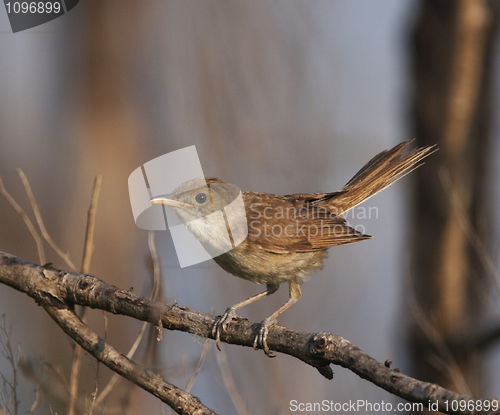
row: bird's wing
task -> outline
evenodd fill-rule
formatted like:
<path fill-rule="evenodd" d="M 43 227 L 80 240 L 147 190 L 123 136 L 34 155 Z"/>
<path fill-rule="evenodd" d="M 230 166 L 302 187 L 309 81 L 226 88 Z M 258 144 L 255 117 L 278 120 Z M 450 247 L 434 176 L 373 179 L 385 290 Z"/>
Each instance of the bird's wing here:
<path fill-rule="evenodd" d="M 323 206 L 317 206 L 315 202 L 329 198 L 331 194 L 307 194 L 280 196 L 269 194 L 244 193 L 244 197 L 248 226 L 248 242 L 257 244 L 267 251 L 279 254 L 291 252 L 301 252 L 323 250 L 329 247 L 364 240 L 372 237 L 363 234 L 350 227 L 344 219 Z"/>

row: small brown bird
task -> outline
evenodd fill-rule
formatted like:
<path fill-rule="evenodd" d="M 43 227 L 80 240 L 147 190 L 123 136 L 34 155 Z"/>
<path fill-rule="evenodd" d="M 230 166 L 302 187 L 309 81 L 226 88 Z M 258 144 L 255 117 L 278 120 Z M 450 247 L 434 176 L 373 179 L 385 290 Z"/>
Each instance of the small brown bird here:
<path fill-rule="evenodd" d="M 186 226 L 196 237 L 218 265 L 231 274 L 258 284 L 266 284 L 267 290 L 228 308 L 213 326 L 213 334 L 218 345 L 221 333 L 236 314 L 236 310 L 274 293 L 284 281 L 289 283 L 289 300 L 269 317 L 262 321 L 260 330 L 254 341 L 254 348 L 261 346 L 268 356 L 272 356 L 267 345 L 268 328 L 277 322 L 277 317 L 297 301 L 301 296 L 300 284 L 314 271 L 321 268 L 329 247 L 360 241 L 372 237 L 359 232 L 348 225 L 343 214 L 376 194 L 421 165 L 421 161 L 436 150 L 435 146 L 427 146 L 406 152 L 411 142 L 406 141 L 375 156 L 338 192 L 295 194 L 282 196 L 272 194 L 249 192 L 242 193 L 245 212 L 227 208 L 240 194 L 236 187 L 217 178 L 202 178 L 191 180 L 178 186 L 171 195 L 152 198 L 150 202 L 171 207 Z M 221 249 L 228 231 L 234 237 L 243 235 L 242 242 L 230 249 Z M 224 220 L 214 220 L 210 213 L 224 211 Z M 246 239 L 243 232 L 248 232 Z"/>

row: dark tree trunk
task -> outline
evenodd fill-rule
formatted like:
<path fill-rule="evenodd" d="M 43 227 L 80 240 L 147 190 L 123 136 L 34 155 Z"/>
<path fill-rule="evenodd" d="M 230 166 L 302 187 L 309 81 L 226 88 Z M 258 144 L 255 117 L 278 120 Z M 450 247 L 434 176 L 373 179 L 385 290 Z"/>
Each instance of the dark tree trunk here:
<path fill-rule="evenodd" d="M 490 141 L 493 46 L 499 14 L 499 3 L 482 0 L 423 0 L 413 37 L 414 101 L 413 117 L 416 137 L 420 144 L 437 144 L 440 150 L 428 160 L 427 167 L 417 171 L 418 181 L 416 198 L 415 219 L 414 261 L 410 299 L 415 318 L 410 337 L 413 373 L 417 378 L 434 382 L 456 391 L 480 394 L 481 350 L 476 347 L 459 350 L 458 346 L 481 326 L 485 316 L 485 299 L 491 290 L 485 267 L 486 195 L 487 178 L 485 172 Z"/>

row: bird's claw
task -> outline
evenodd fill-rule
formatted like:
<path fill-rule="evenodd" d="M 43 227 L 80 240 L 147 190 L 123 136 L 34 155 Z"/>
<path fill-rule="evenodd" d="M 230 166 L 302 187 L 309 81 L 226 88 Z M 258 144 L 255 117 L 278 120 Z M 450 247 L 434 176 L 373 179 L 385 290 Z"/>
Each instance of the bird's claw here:
<path fill-rule="evenodd" d="M 220 351 L 219 343 L 220 337 L 221 332 L 225 332 L 227 326 L 233 318 L 237 316 L 233 307 L 228 307 L 225 312 L 214 324 L 212 328 L 212 334 L 215 338 L 216 344 L 217 349 Z"/>
<path fill-rule="evenodd" d="M 268 328 L 272 325 L 277 323 L 277 320 L 272 320 L 266 319 L 261 322 L 261 326 L 258 333 L 255 338 L 253 346 L 256 351 L 259 345 L 267 356 L 272 358 L 276 356 L 272 354 L 267 344 Z"/>

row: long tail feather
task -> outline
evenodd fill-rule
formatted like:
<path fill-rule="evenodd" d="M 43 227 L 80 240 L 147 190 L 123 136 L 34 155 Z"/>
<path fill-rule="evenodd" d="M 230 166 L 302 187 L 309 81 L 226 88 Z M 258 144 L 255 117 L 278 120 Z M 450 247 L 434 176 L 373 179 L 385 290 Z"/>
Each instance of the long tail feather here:
<path fill-rule="evenodd" d="M 335 205 L 343 212 L 353 208 L 381 191 L 423 164 L 421 160 L 438 150 L 435 146 L 428 146 L 414 149 L 405 153 L 413 140 L 401 143 L 389 150 L 383 151 L 371 159 L 364 167 L 360 169 L 352 179 L 339 191 L 339 195 L 334 198 Z"/>

